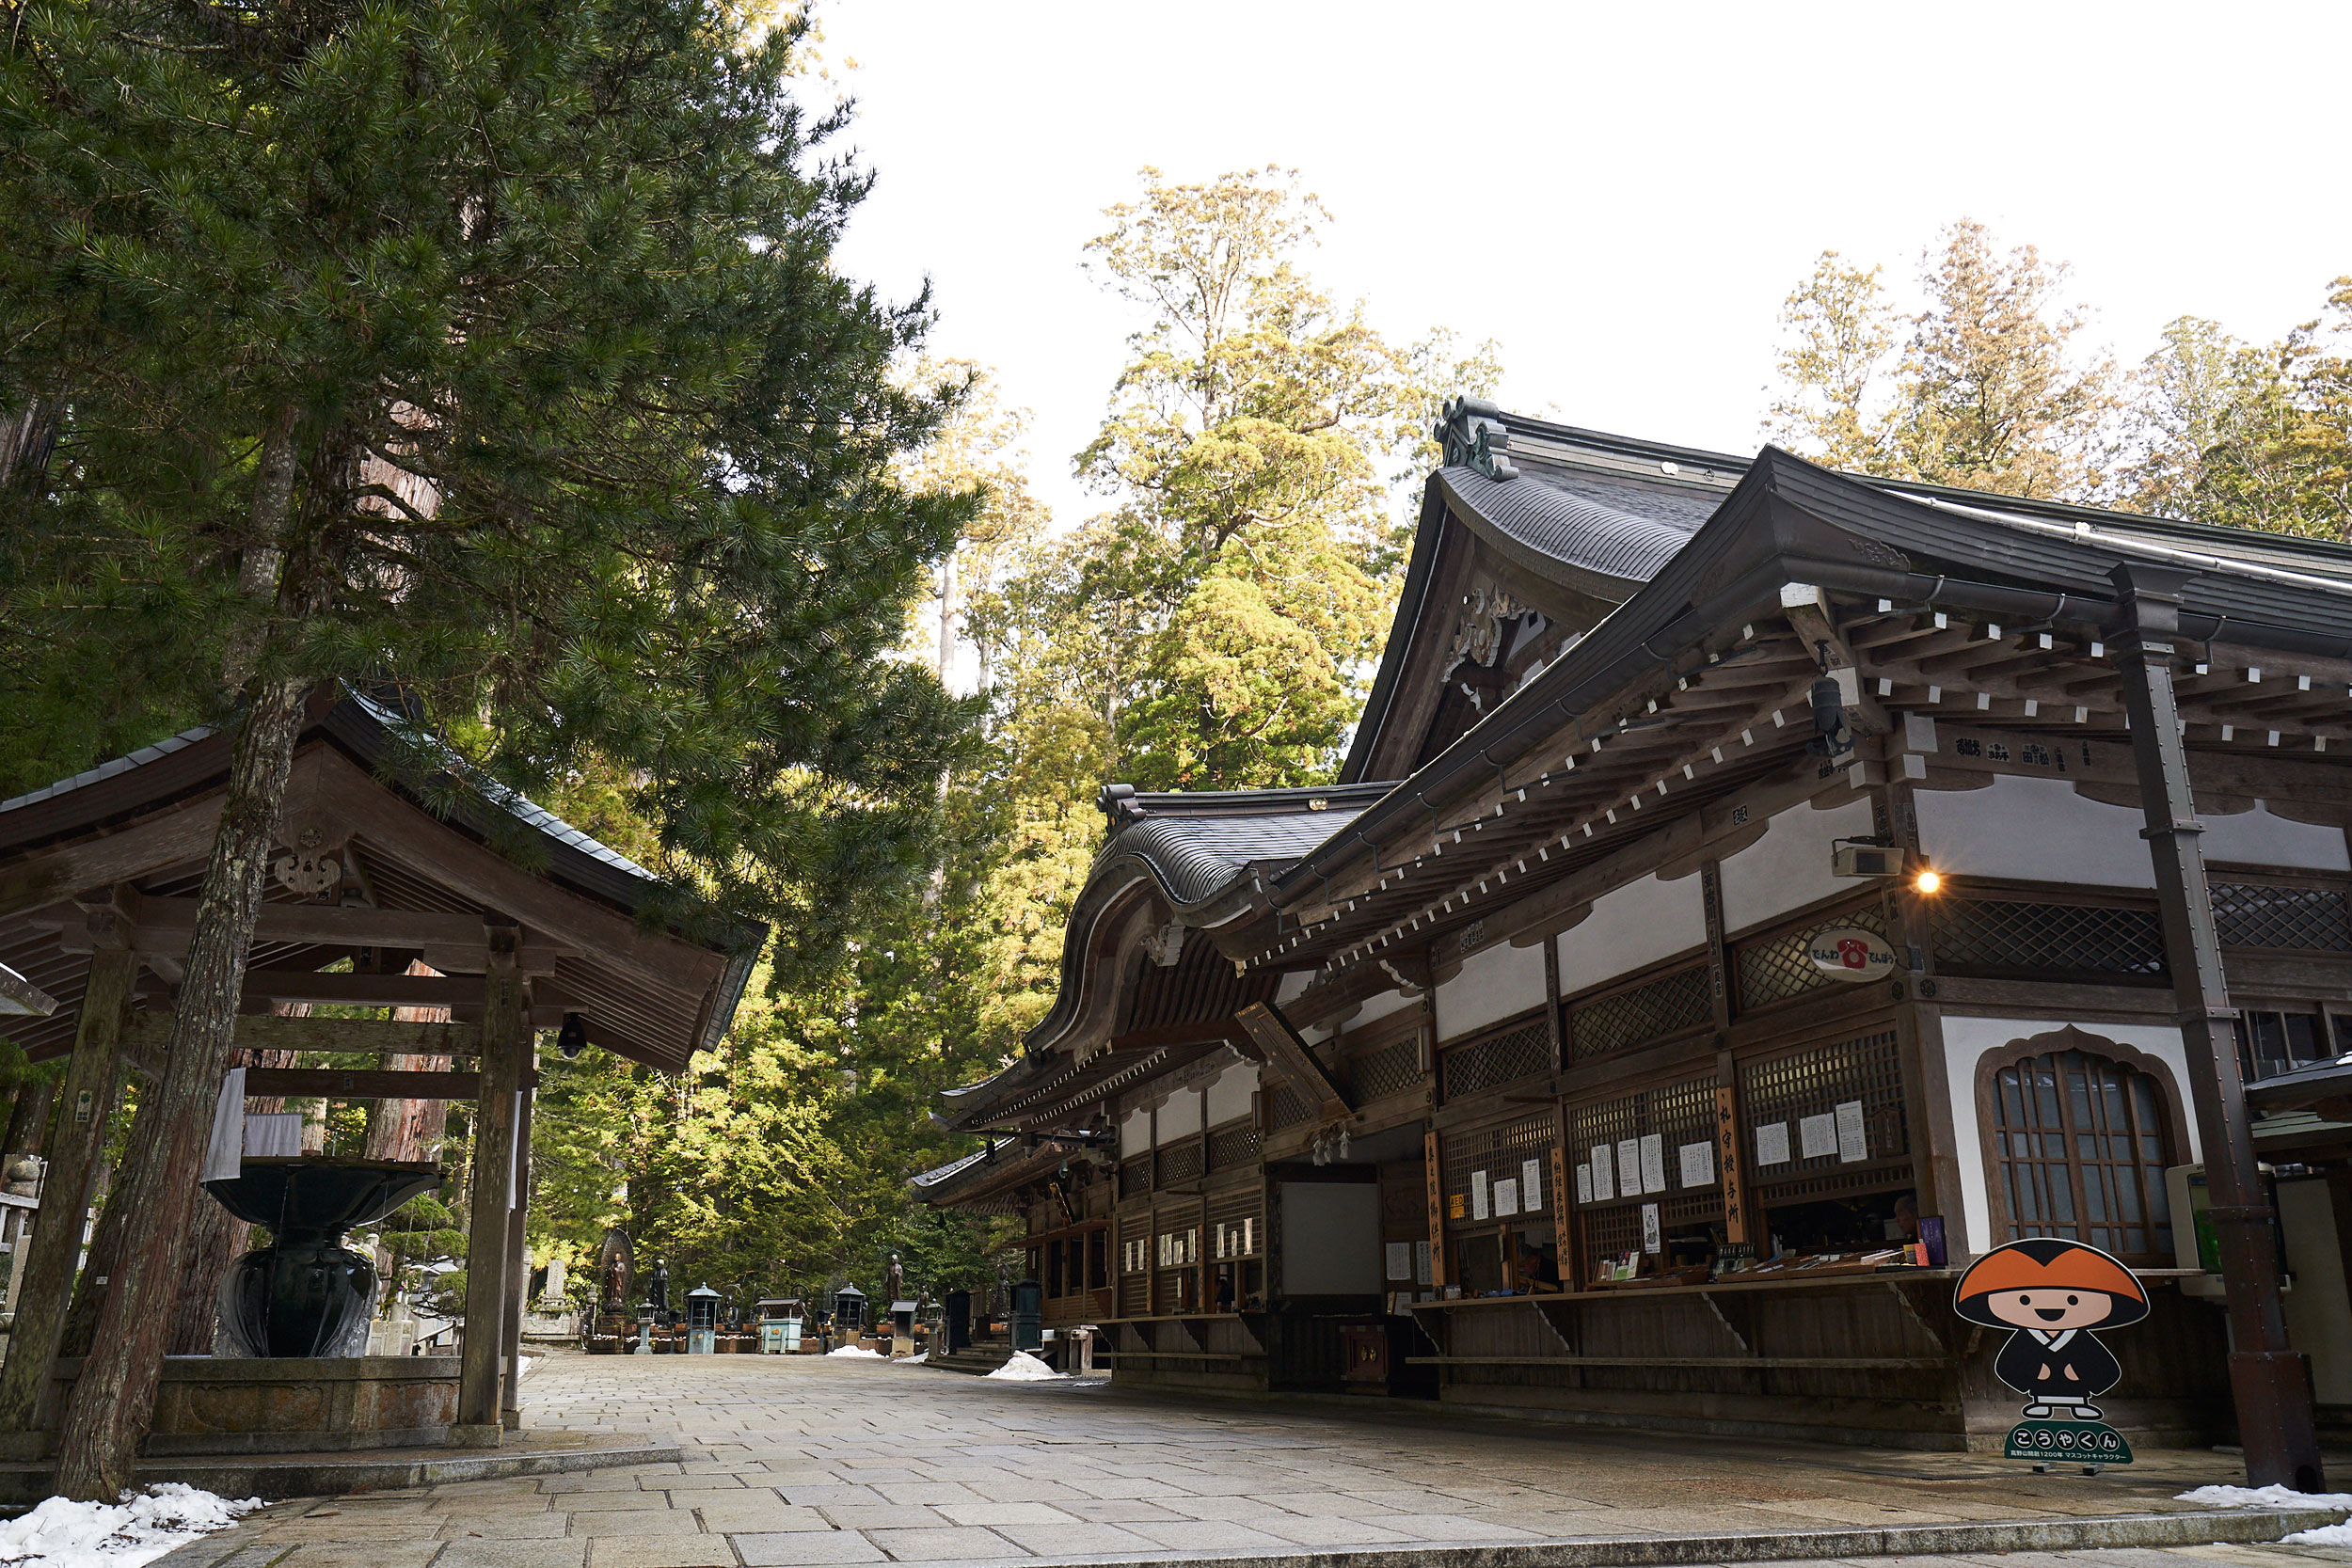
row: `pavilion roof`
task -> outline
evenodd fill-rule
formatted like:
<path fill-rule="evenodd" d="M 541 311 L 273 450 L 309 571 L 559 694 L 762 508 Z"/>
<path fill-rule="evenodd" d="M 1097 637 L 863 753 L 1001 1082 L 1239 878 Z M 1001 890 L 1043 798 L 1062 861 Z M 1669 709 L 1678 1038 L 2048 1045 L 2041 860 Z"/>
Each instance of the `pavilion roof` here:
<path fill-rule="evenodd" d="M 662 1070 L 676 1070 L 725 1033 L 766 930 L 727 917 L 521 796 L 483 778 L 393 708 L 344 689 L 322 689 L 299 735 L 278 839 L 291 848 L 301 837 L 338 860 L 342 879 L 320 899 L 272 879 L 248 960 L 247 999 L 451 1006 L 461 1022 L 478 1006 L 485 916 L 520 925 L 535 1024 L 580 1014 L 592 1042 Z M 109 903 L 141 933 L 143 1005 L 166 1006 L 224 794 L 230 751 L 227 735 L 200 727 L 0 803 L 0 959 L 57 1001 L 56 1012 L 0 1025 L 37 1060 L 70 1050 L 88 960 L 87 909 Z M 445 978 L 402 974 L 415 958 Z M 355 973 L 323 975 L 343 958 Z"/>

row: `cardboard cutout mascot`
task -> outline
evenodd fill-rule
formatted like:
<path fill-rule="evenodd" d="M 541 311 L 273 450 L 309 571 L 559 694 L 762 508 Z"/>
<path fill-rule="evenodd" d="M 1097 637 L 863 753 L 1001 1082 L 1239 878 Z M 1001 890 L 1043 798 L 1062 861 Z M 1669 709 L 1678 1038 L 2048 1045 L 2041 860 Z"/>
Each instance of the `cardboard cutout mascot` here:
<path fill-rule="evenodd" d="M 2145 1290 L 2125 1265 L 2098 1248 L 2061 1239 L 2037 1238 L 2007 1243 L 1971 1263 L 1955 1286 L 1955 1311 L 1965 1322 L 2011 1332 L 1994 1367 L 2003 1383 L 2027 1397 L 2023 1422 L 2010 1443 L 2014 1457 L 2049 1458 L 2056 1433 L 2072 1426 L 2071 1441 L 2056 1444 L 2061 1449 L 2088 1449 L 2102 1463 L 2128 1463 L 2128 1448 L 2106 1441 L 2111 1429 L 2096 1426 L 2104 1414 L 2094 1401 L 2121 1381 L 2121 1364 L 2093 1331 L 2135 1323 L 2149 1313 Z"/>

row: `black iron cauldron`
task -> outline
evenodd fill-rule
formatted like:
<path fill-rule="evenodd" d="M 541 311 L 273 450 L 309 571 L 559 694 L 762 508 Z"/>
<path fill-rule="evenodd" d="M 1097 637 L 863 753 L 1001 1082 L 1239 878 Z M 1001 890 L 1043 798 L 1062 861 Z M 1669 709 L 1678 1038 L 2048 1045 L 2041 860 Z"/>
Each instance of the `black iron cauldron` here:
<path fill-rule="evenodd" d="M 431 1164 L 306 1158 L 290 1160 L 248 1159 L 238 1177 L 202 1183 L 236 1218 L 269 1228 L 275 1244 L 243 1254 L 230 1266 L 219 1285 L 218 1314 L 235 1354 L 256 1357 L 326 1357 L 363 1354 L 378 1276 L 371 1260 L 341 1245 L 348 1227 L 384 1217 L 419 1194 L 439 1185 L 438 1167 Z"/>

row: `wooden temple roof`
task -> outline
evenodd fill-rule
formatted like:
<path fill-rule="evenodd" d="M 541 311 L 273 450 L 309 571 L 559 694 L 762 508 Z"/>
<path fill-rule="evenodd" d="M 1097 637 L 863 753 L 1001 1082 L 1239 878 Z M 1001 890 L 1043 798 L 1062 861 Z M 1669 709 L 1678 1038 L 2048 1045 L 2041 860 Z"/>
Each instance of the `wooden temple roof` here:
<path fill-rule="evenodd" d="M 955 1125 L 1039 1128 L 1095 1106 L 1120 1085 L 1171 1071 L 1236 1033 L 1219 1010 L 1284 992 L 1291 1015 L 1311 1020 L 1373 991 L 1428 982 L 1431 946 L 1482 922 L 1482 940 L 1555 927 L 1594 895 L 1594 875 L 1627 880 L 1667 862 L 1735 792 L 1804 800 L 1842 774 L 1855 784 L 1949 771 L 1965 754 L 1911 755 L 1905 716 L 1932 721 L 1970 747 L 1972 728 L 2023 737 L 2055 760 L 2060 740 L 2078 788 L 2136 789 L 2117 676 L 2103 642 L 2122 625 L 2117 568 L 2172 568 L 2182 575 L 2177 691 L 2200 788 L 2328 820 L 2352 816 L 2352 549 L 2341 545 L 1839 474 L 1769 447 L 1751 460 L 1633 442 L 1457 405 L 1417 541 L 1413 569 L 1347 777 L 1383 757 L 1425 755 L 1400 784 L 1333 786 L 1325 816 L 1246 816 L 1269 805 L 1247 796 L 1131 797 L 1152 806 L 1114 828 L 1073 913 L 1059 996 L 1022 1058 L 993 1078 L 946 1096 Z M 1467 524 L 1499 558 L 1541 559 L 1549 581 L 1613 603 L 1453 739 L 1379 731 L 1433 711 L 1406 703 L 1402 684 L 1439 679 L 1455 606 L 1432 600 L 1439 537 Z M 1121 1004 L 1182 927 L 1184 958 L 1210 947 L 1232 974 L 1267 983 L 1260 996 L 1202 997 L 1159 1030 L 1137 1030 Z M 1834 761 L 1812 754 L 1814 687 L 1836 667 L 1851 672 L 1840 699 L 1860 746 Z M 1211 835 L 1204 854 L 1179 865 L 1189 831 Z"/>
<path fill-rule="evenodd" d="M 766 928 L 727 920 L 536 804 L 480 779 L 447 752 L 423 775 L 406 768 L 420 740 L 390 709 L 343 690 L 315 696 L 297 744 L 278 837 L 287 853 L 333 858 L 338 875 L 323 893 L 306 892 L 299 879 L 270 879 L 249 956 L 245 997 L 249 1011 L 277 1001 L 450 1006 L 462 1022 L 481 1005 L 487 916 L 520 925 L 533 1023 L 554 1025 L 578 1013 L 592 1042 L 663 1071 L 682 1070 L 694 1050 L 714 1046 L 730 1022 Z M 0 804 L 0 960 L 57 1002 L 48 1016 L 9 1017 L 0 1028 L 37 1060 L 70 1051 L 89 959 L 88 910 L 108 904 L 138 932 L 144 1007 L 167 1006 L 226 788 L 228 736 L 202 727 Z M 440 973 L 409 975 L 412 959 Z"/>

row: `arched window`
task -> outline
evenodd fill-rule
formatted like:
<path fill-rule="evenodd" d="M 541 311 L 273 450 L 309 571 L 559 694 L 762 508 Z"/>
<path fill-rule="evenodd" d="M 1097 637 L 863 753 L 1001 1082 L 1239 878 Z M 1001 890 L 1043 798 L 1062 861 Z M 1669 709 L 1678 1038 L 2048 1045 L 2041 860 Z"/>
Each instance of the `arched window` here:
<path fill-rule="evenodd" d="M 2179 1161 L 2178 1119 L 2161 1064 L 2127 1048 L 2072 1028 L 2033 1038 L 1986 1059 L 1980 1080 L 1997 1243 L 2036 1236 L 2082 1241 L 2128 1260 L 2147 1262 L 2168 1259 L 2173 1249 L 2165 1167 Z"/>

